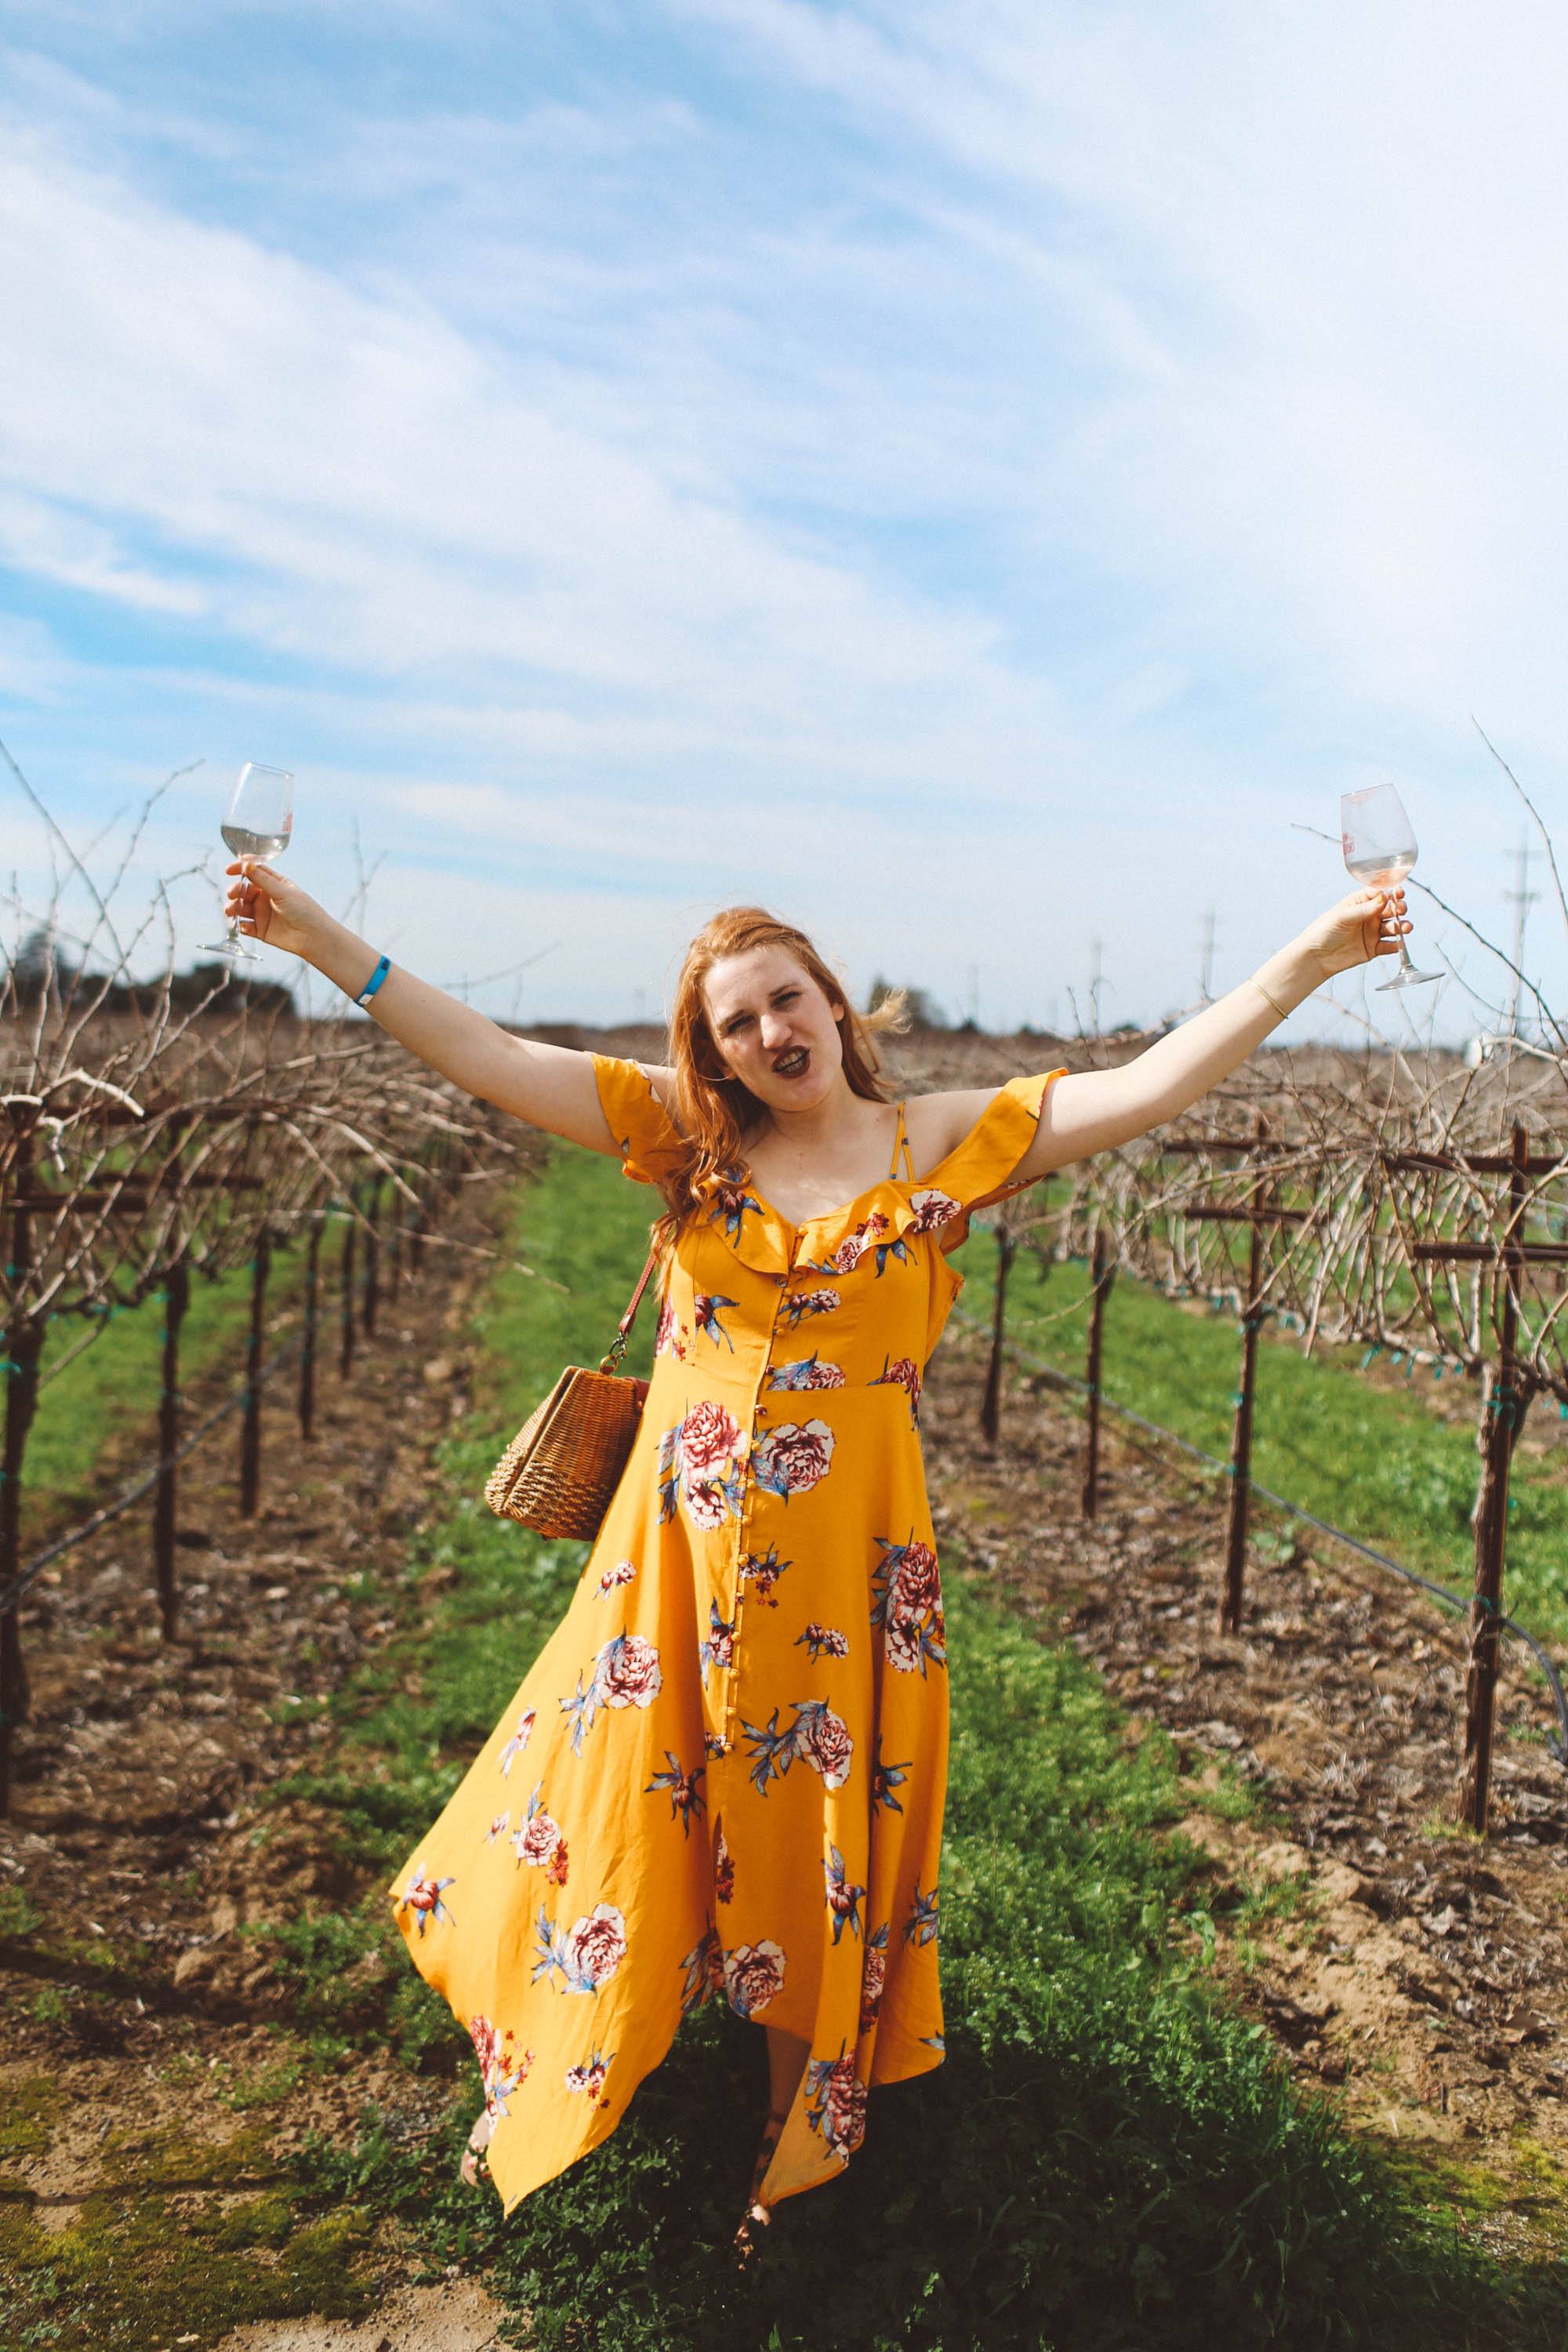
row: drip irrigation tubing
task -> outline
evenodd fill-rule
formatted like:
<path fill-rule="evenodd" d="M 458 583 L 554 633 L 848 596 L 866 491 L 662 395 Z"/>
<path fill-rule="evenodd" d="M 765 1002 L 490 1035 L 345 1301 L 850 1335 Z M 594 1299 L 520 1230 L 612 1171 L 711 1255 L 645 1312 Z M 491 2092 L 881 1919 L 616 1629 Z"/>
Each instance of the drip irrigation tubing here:
<path fill-rule="evenodd" d="M 1466 1599 L 1253 1479 L 1248 1489 L 1283 1513 L 1308 1525 L 1362 1557 L 1426 1591 L 1446 1607 L 1463 1614 L 1471 1604 Z M 1559 1671 L 1539 1640 L 1510 1616 L 1499 1616 L 1499 1628 L 1531 1650 L 1550 1687 L 1558 1713 L 1559 1735 L 1547 1740 L 1548 1749 L 1559 1765 L 1568 1770 L 1568 1700 Z M 1232 1465 L 1111 1397 L 1100 1387 L 1100 1404 L 1228 1476 L 1234 1475 Z M 1015 1360 L 1062 1386 L 1089 1396 L 1091 1384 L 1004 1337 L 1001 1347 Z M 992 1325 L 961 1307 L 952 1308 L 952 1318 L 990 1338 Z"/>

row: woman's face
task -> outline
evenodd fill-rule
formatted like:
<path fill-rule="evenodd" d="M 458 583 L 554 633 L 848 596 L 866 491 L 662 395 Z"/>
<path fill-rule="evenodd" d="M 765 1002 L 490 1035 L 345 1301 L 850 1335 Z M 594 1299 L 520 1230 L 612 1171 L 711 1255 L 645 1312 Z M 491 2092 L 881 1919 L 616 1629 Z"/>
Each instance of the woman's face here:
<path fill-rule="evenodd" d="M 816 981 L 788 948 L 777 941 L 715 961 L 703 985 L 710 1034 L 725 1067 L 771 1108 L 805 1109 L 818 1104 L 838 1081 L 842 1068 L 841 1005 L 836 1008 Z"/>

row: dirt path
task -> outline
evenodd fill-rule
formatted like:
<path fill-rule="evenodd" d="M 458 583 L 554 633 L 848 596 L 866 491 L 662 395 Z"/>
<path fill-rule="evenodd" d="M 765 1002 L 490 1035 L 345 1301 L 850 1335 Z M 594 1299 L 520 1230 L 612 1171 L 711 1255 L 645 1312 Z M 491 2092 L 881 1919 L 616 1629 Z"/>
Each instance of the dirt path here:
<path fill-rule="evenodd" d="M 1500 1707 L 1491 1829 L 1486 1842 L 1450 1825 L 1463 1722 L 1464 1656 L 1461 1622 L 1324 1540 L 1316 1551 L 1262 1534 L 1248 1565 L 1243 1633 L 1215 1630 L 1224 1544 L 1223 1504 L 1194 1481 L 1178 1455 L 1135 1447 L 1110 1420 L 1104 1499 L 1093 1526 L 1079 1517 L 1082 1423 L 1045 1381 L 1015 1380 L 994 1454 L 977 1432 L 984 1342 L 967 1328 L 950 1335 L 923 1408 L 938 1526 L 962 1532 L 969 1555 L 1047 1637 L 1065 1632 L 1135 1716 L 1170 1732 L 1197 1785 L 1214 1788 L 1222 1755 L 1243 1778 L 1261 1783 L 1272 1822 L 1260 1827 L 1195 1808 L 1181 1828 L 1210 1854 L 1216 1961 L 1237 1999 L 1265 2022 L 1299 2075 L 1325 2087 L 1355 2126 L 1436 2167 L 1495 2245 L 1559 2252 L 1568 2235 L 1568 1775 L 1542 1745 L 1557 1720 L 1545 1686 L 1510 1656 Z"/>

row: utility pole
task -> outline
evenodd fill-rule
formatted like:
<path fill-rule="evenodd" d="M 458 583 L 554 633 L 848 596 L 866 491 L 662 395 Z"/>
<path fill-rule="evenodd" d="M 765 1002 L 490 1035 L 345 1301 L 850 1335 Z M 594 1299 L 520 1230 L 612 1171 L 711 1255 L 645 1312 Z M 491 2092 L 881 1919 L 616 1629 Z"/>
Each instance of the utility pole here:
<path fill-rule="evenodd" d="M 1526 924 L 1528 907 L 1539 894 L 1528 888 L 1529 856 L 1529 833 L 1524 830 L 1521 834 L 1517 854 L 1515 887 L 1503 895 L 1514 907 L 1512 961 L 1515 968 L 1511 978 L 1504 1034 L 1510 1044 L 1517 1041 Z"/>
<path fill-rule="evenodd" d="M 1205 1005 L 1213 1001 L 1212 987 L 1215 921 L 1215 909 L 1211 906 L 1205 913 L 1201 952 L 1200 1002 Z"/>
<path fill-rule="evenodd" d="M 979 987 L 979 968 L 977 964 L 970 964 L 969 971 L 968 1019 L 971 1027 L 978 1029 Z"/>
<path fill-rule="evenodd" d="M 1100 1005 L 1102 942 L 1097 939 L 1091 942 L 1090 960 L 1089 1000 L 1092 1034 L 1098 1037 L 1100 1033 Z"/>

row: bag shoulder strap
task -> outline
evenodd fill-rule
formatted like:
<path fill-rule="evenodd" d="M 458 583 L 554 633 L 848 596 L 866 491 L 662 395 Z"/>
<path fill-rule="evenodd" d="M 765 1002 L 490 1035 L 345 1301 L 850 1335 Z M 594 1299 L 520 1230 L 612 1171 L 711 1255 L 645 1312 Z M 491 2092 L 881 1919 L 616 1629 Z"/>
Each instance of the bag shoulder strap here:
<path fill-rule="evenodd" d="M 626 1352 L 637 1314 L 646 1289 L 658 1264 L 659 1253 L 656 1244 L 650 1249 L 632 1296 L 617 1327 L 616 1335 L 610 1349 L 601 1360 L 600 1370 L 606 1372 L 618 1371 Z"/>

